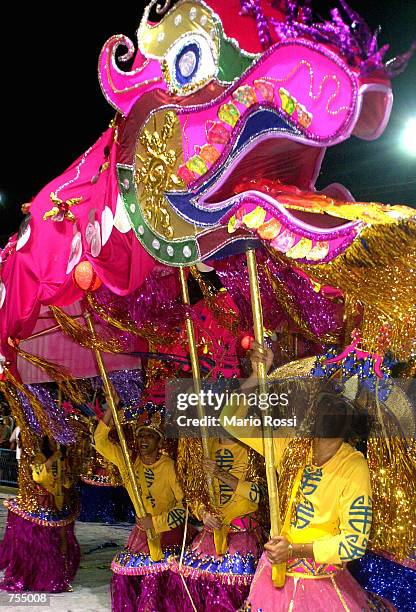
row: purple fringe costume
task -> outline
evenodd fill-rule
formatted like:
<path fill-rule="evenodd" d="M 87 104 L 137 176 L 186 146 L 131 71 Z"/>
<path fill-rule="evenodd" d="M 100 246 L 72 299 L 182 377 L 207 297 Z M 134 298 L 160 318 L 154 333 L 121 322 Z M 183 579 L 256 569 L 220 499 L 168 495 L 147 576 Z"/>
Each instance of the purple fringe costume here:
<path fill-rule="evenodd" d="M 5 571 L 4 577 L 0 584 L 0 589 L 8 591 L 31 591 L 56 593 L 68 591 L 78 569 L 80 558 L 80 548 L 74 533 L 74 514 L 64 513 L 42 516 L 42 513 L 32 514 L 22 510 L 17 504 L 15 499 L 4 502 L 8 510 L 8 515 L 4 537 L 0 545 L 0 569 Z"/>

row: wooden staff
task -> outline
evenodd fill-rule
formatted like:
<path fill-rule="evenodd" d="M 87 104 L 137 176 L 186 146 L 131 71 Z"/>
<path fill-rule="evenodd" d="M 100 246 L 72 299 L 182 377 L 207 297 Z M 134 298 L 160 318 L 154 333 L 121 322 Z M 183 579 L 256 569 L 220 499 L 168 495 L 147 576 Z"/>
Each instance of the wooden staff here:
<path fill-rule="evenodd" d="M 271 426 L 263 427 L 263 436 L 266 472 L 269 500 L 271 531 L 271 538 L 280 535 L 281 527 L 279 502 L 276 472 L 274 462 L 273 434 Z M 249 249 L 246 254 L 248 267 L 255 340 L 260 346 L 264 347 L 264 333 L 262 307 L 259 285 L 256 255 L 254 249 Z M 285 580 L 286 564 L 273 565 L 273 582 L 276 587 L 283 587 Z M 268 394 L 267 375 L 266 368 L 264 363 L 260 362 L 258 366 L 259 393 L 264 394 Z M 265 413 L 265 415 L 270 415 L 270 406 Z"/>

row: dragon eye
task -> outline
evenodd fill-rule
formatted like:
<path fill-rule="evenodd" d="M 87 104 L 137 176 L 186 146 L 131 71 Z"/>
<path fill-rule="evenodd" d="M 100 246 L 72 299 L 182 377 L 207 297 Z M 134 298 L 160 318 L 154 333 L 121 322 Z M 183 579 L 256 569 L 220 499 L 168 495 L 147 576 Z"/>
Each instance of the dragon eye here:
<path fill-rule="evenodd" d="M 175 75 L 178 83 L 185 84 L 192 80 L 193 77 L 198 69 L 200 61 L 200 53 L 198 45 L 194 43 L 186 45 L 178 55 L 175 64 Z"/>
<path fill-rule="evenodd" d="M 162 65 L 166 80 L 172 92 L 181 95 L 186 95 L 203 87 L 217 74 L 218 68 L 215 51 L 211 44 L 203 35 L 197 34 L 190 36 L 183 37 L 174 43 L 168 52 Z"/>

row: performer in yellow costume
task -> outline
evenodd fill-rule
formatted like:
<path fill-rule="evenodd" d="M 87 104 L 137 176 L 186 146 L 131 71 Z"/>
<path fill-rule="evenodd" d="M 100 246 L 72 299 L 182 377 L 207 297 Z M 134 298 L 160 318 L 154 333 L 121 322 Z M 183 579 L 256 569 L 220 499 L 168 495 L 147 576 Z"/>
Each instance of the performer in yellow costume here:
<path fill-rule="evenodd" d="M 192 612 L 194 605 L 199 612 L 209 612 L 239 609 L 246 599 L 258 560 L 261 554 L 263 540 L 259 517 L 257 512 L 262 493 L 261 479 L 258 478 L 258 468 L 255 455 L 246 445 L 225 436 L 224 431 L 224 437 L 208 440 L 210 459 L 204 459 L 201 469 L 205 475 L 212 478 L 217 506 L 214 510 L 206 507 L 203 502 L 190 499 L 190 506 L 193 513 L 204 524 L 203 529 L 186 551 L 179 569 L 186 582 L 187 594 L 179 582 L 174 593 L 170 594 L 172 609 L 176 600 L 178 608 L 186 612 Z M 188 457 L 185 468 L 185 479 L 192 458 Z M 178 591 L 182 591 L 182 600 L 178 599 Z M 188 483 L 186 489 L 192 490 L 192 484 Z M 181 444 L 188 444 L 185 439 Z"/>
<path fill-rule="evenodd" d="M 0 568 L 5 570 L 4 577 L 0 584 L 0 589 L 11 591 L 42 591 L 57 593 L 70 590 L 80 561 L 80 548 L 74 533 L 74 523 L 77 513 L 72 493 L 73 480 L 71 470 L 65 447 L 58 447 L 56 441 L 45 435 L 41 442 L 40 451 L 34 458 L 32 465 L 28 465 L 29 480 L 25 492 L 30 504 L 24 504 L 20 495 L 15 499 L 6 500 L 5 504 L 8 509 L 8 519 L 4 538 L 0 546 Z M 20 464 L 25 463 L 29 460 L 25 456 Z"/>
<path fill-rule="evenodd" d="M 354 406 L 344 398 L 331 392 L 324 392 L 316 399 L 316 412 L 319 416 L 319 429 L 315 429 L 315 437 L 302 439 L 273 437 L 275 465 L 279 475 L 279 490 L 283 522 L 281 535 L 270 540 L 266 545 L 255 575 L 248 600 L 249 610 L 267 612 L 310 612 L 324 609 L 332 612 L 345 611 L 356 612 L 374 609 L 374 603 L 345 568 L 345 562 L 364 556 L 370 532 L 372 517 L 372 505 L 369 469 L 365 457 L 346 442 L 354 410 Z M 256 430 L 226 424 L 225 416 L 245 417 L 247 408 L 242 401 L 239 406 L 228 405 L 222 412 L 221 421 L 228 431 L 263 455 L 263 439 Z M 253 373 L 243 387 L 252 388 L 256 385 L 257 364 L 261 359 L 269 370 L 272 362 L 272 353 L 255 344 L 252 354 Z M 287 568 L 285 586 L 276 589 L 272 582 L 272 564 L 285 563 Z M 377 609 L 385 609 L 384 602 L 377 601 Z"/>
<path fill-rule="evenodd" d="M 68 463 L 66 457 L 66 450 L 59 448 L 55 441 L 45 436 L 42 441 L 41 453 L 36 456 L 34 461 L 32 473 L 33 480 L 43 489 L 45 506 L 55 506 L 57 510 L 62 510 L 67 491 L 73 484 L 73 480 L 70 473 Z"/>
<path fill-rule="evenodd" d="M 185 511 L 182 503 L 183 493 L 177 477 L 173 460 L 162 452 L 163 437 L 160 415 L 156 414 L 152 419 L 143 420 L 137 431 L 137 456 L 134 461 L 134 468 L 147 514 L 145 518 L 137 518 L 126 547 L 115 556 L 111 567 L 113 572 L 112 587 L 112 604 L 114 612 L 126 612 L 164 610 L 164 598 L 168 588 L 169 574 L 169 558 L 179 553 L 182 542 Z M 120 446 L 109 439 L 111 416 L 111 412 L 109 408 L 96 428 L 94 440 L 97 451 L 118 467 L 124 485 L 132 499 L 131 484 Z M 152 528 L 156 533 L 156 538 L 151 545 L 160 551 L 159 560 L 154 562 L 151 557 L 146 532 Z"/>

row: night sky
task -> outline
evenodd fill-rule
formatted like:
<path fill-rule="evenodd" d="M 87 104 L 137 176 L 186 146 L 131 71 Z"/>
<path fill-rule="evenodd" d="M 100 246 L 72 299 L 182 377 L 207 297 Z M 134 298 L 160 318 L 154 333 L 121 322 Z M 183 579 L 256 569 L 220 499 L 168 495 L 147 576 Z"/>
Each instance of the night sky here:
<path fill-rule="evenodd" d="M 59 174 L 92 144 L 106 127 L 115 113 L 103 98 L 98 82 L 96 69 L 99 53 L 106 40 L 113 34 L 124 33 L 134 40 L 144 1 L 126 3 L 29 3 L 24 6 L 20 2 L 8 3 L 8 17 L 3 19 L 1 36 L 2 78 L 2 159 L 0 177 L 0 245 L 4 245 L 8 236 L 17 229 L 21 218 L 19 204 L 30 199 L 50 180 Z M 411 157 L 400 147 L 400 137 L 407 119 L 416 116 L 416 55 L 405 73 L 395 79 L 393 85 L 395 101 L 389 127 L 379 141 L 369 143 L 354 138 L 327 151 L 318 185 L 323 186 L 335 181 L 345 184 L 359 200 L 416 205 L 416 156 Z M 383 0 L 375 1 L 351 0 L 350 4 L 364 16 L 373 29 L 381 25 L 380 43 L 391 43 L 388 58 L 406 50 L 416 38 L 416 0 Z M 314 3 L 319 13 L 325 16 L 332 1 Z"/>

